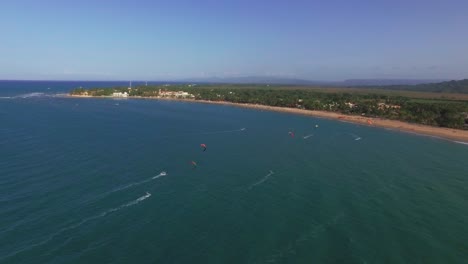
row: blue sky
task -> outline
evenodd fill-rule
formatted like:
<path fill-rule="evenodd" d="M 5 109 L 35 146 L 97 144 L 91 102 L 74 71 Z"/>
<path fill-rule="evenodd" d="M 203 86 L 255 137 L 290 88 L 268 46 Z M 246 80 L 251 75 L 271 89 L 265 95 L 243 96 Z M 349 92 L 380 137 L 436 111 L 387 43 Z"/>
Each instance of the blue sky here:
<path fill-rule="evenodd" d="M 3 0 L 0 4 L 0 79 L 117 80 L 170 80 L 198 77 L 274 76 L 321 80 L 340 80 L 356 78 L 430 78 L 457 79 L 468 78 L 468 0 L 396 0 L 262 1 L 247 0 L 229 1 L 216 0 L 182 1 L 120 1 L 101 0 L 59 1 L 45 0 L 41 1 Z"/>

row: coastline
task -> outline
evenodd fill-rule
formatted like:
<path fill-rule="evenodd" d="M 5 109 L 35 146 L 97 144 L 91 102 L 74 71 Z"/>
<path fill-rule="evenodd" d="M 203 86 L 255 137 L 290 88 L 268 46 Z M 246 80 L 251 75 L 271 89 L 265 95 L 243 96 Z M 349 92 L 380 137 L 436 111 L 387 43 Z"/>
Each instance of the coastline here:
<path fill-rule="evenodd" d="M 332 112 L 279 107 L 262 105 L 241 103 L 235 103 L 223 101 L 216 101 L 170 98 L 142 97 L 138 97 L 118 98 L 110 96 L 94 96 L 68 95 L 65 97 L 82 98 L 105 98 L 128 99 L 146 99 L 159 100 L 174 101 L 189 102 L 211 104 L 226 105 L 253 109 L 303 115 L 324 118 L 343 122 L 347 122 L 374 127 L 386 128 L 387 129 L 415 134 L 420 135 L 452 140 L 458 143 L 468 144 L 468 131 L 442 127 L 436 127 L 419 124 L 408 123 L 402 121 L 371 117 L 348 115 Z"/>

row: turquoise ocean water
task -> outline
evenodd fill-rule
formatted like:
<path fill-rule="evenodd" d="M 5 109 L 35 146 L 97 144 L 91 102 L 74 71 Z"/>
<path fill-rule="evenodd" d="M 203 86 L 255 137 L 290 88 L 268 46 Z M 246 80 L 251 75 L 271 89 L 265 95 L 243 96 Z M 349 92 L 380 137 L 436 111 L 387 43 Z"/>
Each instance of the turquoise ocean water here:
<path fill-rule="evenodd" d="M 79 86 L 115 85 L 115 83 L 25 82 L 0 82 L 0 263 L 466 263 L 468 256 L 468 146 L 444 140 L 316 118 L 225 106 L 151 100 L 73 99 L 53 96 Z M 200 147 L 203 142 L 208 147 L 205 153 Z M 289 136 L 288 131 L 295 131 L 295 137 Z M 190 161 L 196 161 L 197 167 L 193 168 Z"/>

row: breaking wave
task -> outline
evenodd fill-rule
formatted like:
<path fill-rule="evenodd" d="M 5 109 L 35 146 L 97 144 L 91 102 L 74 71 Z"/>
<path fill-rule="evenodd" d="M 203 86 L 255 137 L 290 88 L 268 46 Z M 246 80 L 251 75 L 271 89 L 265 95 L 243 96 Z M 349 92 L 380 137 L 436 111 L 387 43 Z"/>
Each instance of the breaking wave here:
<path fill-rule="evenodd" d="M 8 96 L 0 96 L 0 99 L 23 99 L 34 98 L 53 97 L 59 97 L 60 94 L 54 94 L 38 92 L 33 92 L 29 93 L 23 94 Z"/>
<path fill-rule="evenodd" d="M 24 94 L 13 97 L 16 98 L 28 98 L 41 97 L 48 96 L 44 93 L 38 92 L 34 92 L 32 93 Z"/>

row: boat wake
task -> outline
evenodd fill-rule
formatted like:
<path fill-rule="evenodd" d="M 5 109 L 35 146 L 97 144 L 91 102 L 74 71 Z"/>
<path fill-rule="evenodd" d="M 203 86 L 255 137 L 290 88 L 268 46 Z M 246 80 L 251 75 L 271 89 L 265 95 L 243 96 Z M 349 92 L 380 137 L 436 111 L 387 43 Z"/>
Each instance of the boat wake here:
<path fill-rule="evenodd" d="M 159 174 L 145 180 L 139 181 L 140 182 L 135 182 L 119 187 L 118 187 L 107 192 L 103 193 L 97 197 L 94 198 L 99 199 L 107 196 L 116 192 L 122 191 L 130 188 L 136 186 L 146 183 L 159 178 L 162 177 L 167 176 L 167 173 L 163 171 Z"/>
<path fill-rule="evenodd" d="M 109 209 L 98 214 L 84 219 L 77 223 L 63 228 L 52 234 L 46 239 L 42 241 L 28 246 L 20 250 L 16 251 L 11 254 L 4 257 L 3 260 L 14 256 L 31 249 L 45 244 L 61 234 L 67 231 L 75 229 L 86 223 L 106 216 L 110 214 L 131 206 L 135 205 L 145 200 L 151 196 L 151 193 L 147 192 L 145 195 L 138 198 L 134 200 L 114 208 Z"/>
<path fill-rule="evenodd" d="M 132 187 L 135 186 L 142 185 L 140 184 L 146 183 L 153 180 L 167 175 L 167 173 L 163 171 L 159 174 L 148 179 L 137 182 L 132 183 L 125 185 L 121 187 L 119 187 L 110 191 L 105 194 L 107 195 L 116 192 L 124 190 Z"/>
<path fill-rule="evenodd" d="M 350 135 L 355 139 L 353 140 L 358 141 L 362 139 L 362 138 L 357 135 L 351 133 L 348 135 Z"/>
<path fill-rule="evenodd" d="M 250 189 L 254 188 L 254 187 L 263 183 L 268 180 L 269 177 L 274 174 L 274 172 L 270 170 L 270 171 L 267 175 L 257 182 L 251 185 L 249 188 Z"/>
<path fill-rule="evenodd" d="M 146 193 L 145 195 L 140 197 L 135 200 L 122 205 L 116 208 L 111 209 L 107 211 L 100 215 L 104 216 L 109 213 L 117 211 L 123 209 L 123 208 L 135 205 L 145 200 L 151 196 L 151 193 L 147 192 Z"/>
<path fill-rule="evenodd" d="M 167 176 L 167 173 L 164 171 L 161 172 L 161 173 L 151 178 L 154 179 L 158 179 L 156 178 Z"/>
<path fill-rule="evenodd" d="M 312 134 L 310 134 L 305 136 L 304 135 L 303 139 L 307 139 L 312 136 L 314 135 Z"/>

